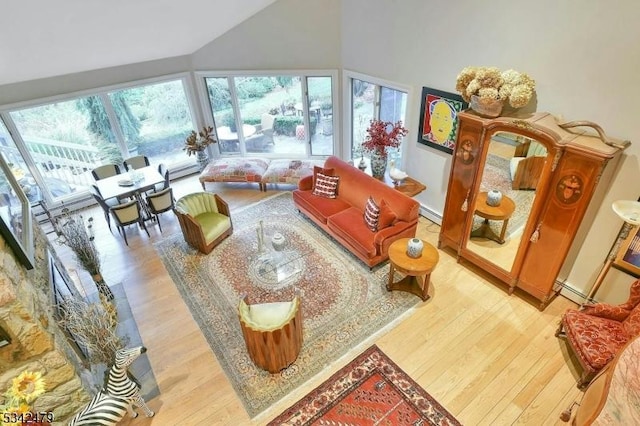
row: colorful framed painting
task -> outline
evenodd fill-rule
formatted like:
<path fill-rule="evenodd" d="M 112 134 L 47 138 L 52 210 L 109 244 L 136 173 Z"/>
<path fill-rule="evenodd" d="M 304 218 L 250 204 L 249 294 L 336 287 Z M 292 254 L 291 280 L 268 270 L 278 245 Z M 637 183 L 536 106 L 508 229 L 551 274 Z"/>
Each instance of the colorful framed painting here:
<path fill-rule="evenodd" d="M 452 154 L 454 149 L 457 136 L 458 126 L 458 114 L 469 106 L 459 95 L 425 87 L 424 86 L 422 92 L 418 142 L 444 152 Z"/>
<path fill-rule="evenodd" d="M 636 226 L 631 229 L 627 238 L 622 243 L 613 264 L 615 267 L 637 277 L 640 277 L 640 227 Z"/>

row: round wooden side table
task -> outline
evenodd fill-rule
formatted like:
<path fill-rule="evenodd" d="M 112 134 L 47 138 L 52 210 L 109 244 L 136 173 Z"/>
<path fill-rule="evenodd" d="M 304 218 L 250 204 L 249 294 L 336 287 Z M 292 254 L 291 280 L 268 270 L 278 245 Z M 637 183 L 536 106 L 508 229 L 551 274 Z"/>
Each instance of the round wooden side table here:
<path fill-rule="evenodd" d="M 483 223 L 475 230 L 471 232 L 470 237 L 475 238 L 486 238 L 497 242 L 504 245 L 505 239 L 504 239 L 509 219 L 515 210 L 515 202 L 504 194 L 501 201 L 498 206 L 489 206 L 486 202 L 488 192 L 479 192 L 475 207 L 475 214 L 483 218 Z M 500 235 L 499 236 L 490 228 L 489 220 L 503 221 Z"/>
<path fill-rule="evenodd" d="M 439 259 L 439 254 L 436 248 L 423 240 L 423 250 L 422 255 L 418 258 L 412 258 L 407 255 L 407 244 L 410 238 L 403 238 L 393 242 L 389 248 L 388 252 L 390 263 L 389 279 L 386 287 L 388 291 L 397 290 L 409 292 L 419 297 L 424 301 L 429 299 L 428 291 L 431 273 L 437 264 Z M 395 270 L 406 275 L 398 282 L 393 281 Z"/>

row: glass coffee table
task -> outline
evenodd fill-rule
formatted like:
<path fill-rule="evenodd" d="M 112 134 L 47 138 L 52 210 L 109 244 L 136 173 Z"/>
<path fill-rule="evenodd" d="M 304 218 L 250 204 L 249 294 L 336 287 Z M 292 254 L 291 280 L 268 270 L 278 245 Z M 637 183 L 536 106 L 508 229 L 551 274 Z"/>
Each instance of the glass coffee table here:
<path fill-rule="evenodd" d="M 286 230 L 269 227 L 257 226 L 257 250 L 253 251 L 250 255 L 248 272 L 253 282 L 258 286 L 268 290 L 278 290 L 294 284 L 301 279 L 306 269 L 305 258 L 311 252 L 307 249 L 302 249 L 295 244 L 295 239 Z"/>

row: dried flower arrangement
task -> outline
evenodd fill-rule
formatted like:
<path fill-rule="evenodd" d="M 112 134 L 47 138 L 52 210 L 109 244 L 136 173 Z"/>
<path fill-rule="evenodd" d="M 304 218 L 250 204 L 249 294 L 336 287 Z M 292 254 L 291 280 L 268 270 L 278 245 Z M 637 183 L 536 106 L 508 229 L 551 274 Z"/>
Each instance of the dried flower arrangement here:
<path fill-rule="evenodd" d="M 408 134 L 408 130 L 402 126 L 401 120 L 395 123 L 391 122 L 387 122 L 380 120 L 370 120 L 370 126 L 366 129 L 367 135 L 364 141 L 361 145 L 364 149 L 370 152 L 375 153 L 385 158 L 387 154 L 387 148 L 396 148 L 400 146 L 402 138 Z M 391 130 L 387 130 L 390 126 Z"/>
<path fill-rule="evenodd" d="M 32 409 L 32 403 L 41 395 L 45 392 L 45 382 L 40 372 L 24 371 L 13 379 L 4 396 L 4 402 L 0 407 L 0 412 L 2 416 L 0 419 L 0 424 L 4 425 L 15 424 L 24 424 L 30 421 L 40 423 L 49 422 L 53 422 L 53 413 L 49 412 L 44 412 L 40 413 Z"/>
<path fill-rule="evenodd" d="M 209 126 L 210 127 L 205 126 L 200 132 L 192 131 L 190 135 L 186 138 L 185 145 L 183 149 L 190 156 L 195 153 L 203 151 L 208 145 L 213 144 L 217 142 L 213 133 L 213 127 Z"/>
<path fill-rule="evenodd" d="M 519 108 L 528 104 L 533 96 L 535 88 L 535 81 L 528 75 L 511 69 L 501 72 L 497 67 L 465 67 L 457 77 L 456 84 L 456 89 L 461 95 L 465 101 L 469 102 L 472 96 L 475 95 L 479 97 L 481 102 L 488 102 L 496 100 L 508 101 L 511 106 L 515 108 Z"/>
<path fill-rule="evenodd" d="M 88 352 L 87 362 L 91 365 L 103 364 L 107 365 L 112 362 L 116 351 L 126 346 L 128 339 L 117 335 L 116 331 L 118 323 L 116 307 L 105 299 L 104 295 L 100 294 L 100 302 L 90 302 L 79 296 L 66 297 L 60 304 L 61 314 L 57 321 L 61 328 L 66 329 L 74 338 L 77 343 Z"/>
<path fill-rule="evenodd" d="M 101 262 L 100 255 L 95 244 L 93 232 L 93 218 L 89 217 L 86 225 L 83 216 L 71 213 L 68 208 L 64 208 L 57 228 L 59 235 L 57 242 L 66 245 L 71 248 L 78 262 L 92 277 L 99 291 L 106 296 L 109 300 L 113 300 L 113 295 L 101 276 Z"/>

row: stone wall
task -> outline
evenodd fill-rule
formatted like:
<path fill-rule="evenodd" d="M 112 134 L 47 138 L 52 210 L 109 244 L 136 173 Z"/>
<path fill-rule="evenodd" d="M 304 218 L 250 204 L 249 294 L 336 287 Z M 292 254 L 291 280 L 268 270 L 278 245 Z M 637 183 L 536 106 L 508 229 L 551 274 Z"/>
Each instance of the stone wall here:
<path fill-rule="evenodd" d="M 66 424 L 66 421 L 89 401 L 90 395 L 85 389 L 81 380 L 82 369 L 77 358 L 54 320 L 50 285 L 48 252 L 51 248 L 45 234 L 38 225 L 34 224 L 35 265 L 33 270 L 26 270 L 14 255 L 11 249 L 0 235 L 0 327 L 9 333 L 12 343 L 0 349 L 0 402 L 4 399 L 4 394 L 12 379 L 25 370 L 41 372 L 46 385 L 46 392 L 35 400 L 33 408 L 38 411 L 52 411 L 55 416 L 55 424 Z"/>

